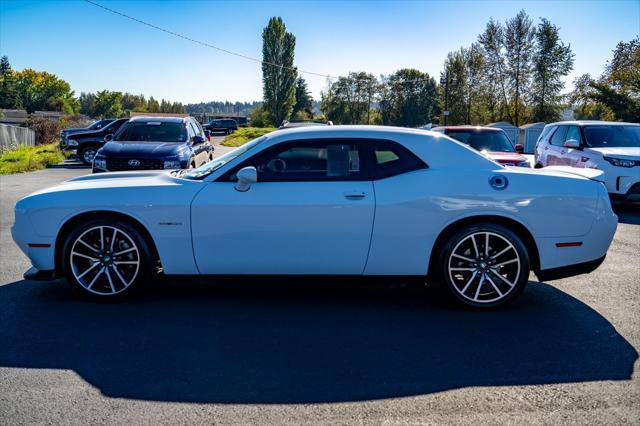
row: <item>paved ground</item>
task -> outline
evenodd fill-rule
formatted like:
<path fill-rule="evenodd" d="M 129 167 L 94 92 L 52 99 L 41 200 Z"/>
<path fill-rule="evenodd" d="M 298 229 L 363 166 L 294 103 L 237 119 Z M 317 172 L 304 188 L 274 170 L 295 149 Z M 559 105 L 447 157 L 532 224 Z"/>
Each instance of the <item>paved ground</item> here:
<path fill-rule="evenodd" d="M 622 221 L 606 262 L 595 273 L 548 284 L 532 281 L 522 297 L 508 309 L 486 313 L 464 312 L 440 300 L 429 289 L 347 286 L 339 283 L 263 285 L 164 283 L 146 297 L 121 304 L 89 303 L 79 299 L 64 282 L 42 283 L 20 279 L 29 264 L 10 239 L 14 202 L 26 193 L 87 171 L 56 169 L 0 178 L 0 424 L 50 423 L 81 424 L 229 423 L 324 424 L 365 423 L 406 424 L 554 423 L 640 424 L 640 390 L 638 352 L 640 345 L 640 210 L 619 209 Z"/>

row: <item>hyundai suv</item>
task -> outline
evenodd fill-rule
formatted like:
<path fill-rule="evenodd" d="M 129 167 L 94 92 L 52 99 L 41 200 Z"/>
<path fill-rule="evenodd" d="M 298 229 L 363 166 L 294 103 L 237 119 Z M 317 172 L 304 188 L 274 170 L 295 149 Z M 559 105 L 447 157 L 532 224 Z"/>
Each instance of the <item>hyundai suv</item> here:
<path fill-rule="evenodd" d="M 93 173 L 113 171 L 138 170 L 173 169 L 186 169 L 198 167 L 213 159 L 213 148 L 209 141 L 209 131 L 204 131 L 198 121 L 191 117 L 149 117 L 139 116 L 130 119 L 114 136 L 107 137 L 107 143 L 97 152 L 93 164 Z"/>
<path fill-rule="evenodd" d="M 623 201 L 640 201 L 640 124 L 632 123 L 597 121 L 566 121 L 546 125 L 536 144 L 535 151 L 535 168 L 553 165 L 600 169 L 605 172 L 605 184 L 612 199 Z"/>

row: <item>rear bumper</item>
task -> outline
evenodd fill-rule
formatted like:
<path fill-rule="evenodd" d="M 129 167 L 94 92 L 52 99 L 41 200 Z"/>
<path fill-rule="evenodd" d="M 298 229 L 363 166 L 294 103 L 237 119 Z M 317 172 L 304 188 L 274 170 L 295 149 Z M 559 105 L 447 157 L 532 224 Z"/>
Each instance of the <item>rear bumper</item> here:
<path fill-rule="evenodd" d="M 536 275 L 540 281 L 548 281 L 565 278 L 592 272 L 598 268 L 602 264 L 606 257 L 606 254 L 600 258 L 590 261 L 577 264 L 554 268 L 545 270 L 537 271 Z"/>

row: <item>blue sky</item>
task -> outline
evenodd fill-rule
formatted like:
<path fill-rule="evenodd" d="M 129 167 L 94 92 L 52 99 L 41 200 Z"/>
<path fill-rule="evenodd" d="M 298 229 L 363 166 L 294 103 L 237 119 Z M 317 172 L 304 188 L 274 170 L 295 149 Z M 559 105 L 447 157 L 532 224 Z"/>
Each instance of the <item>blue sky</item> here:
<path fill-rule="evenodd" d="M 388 74 L 403 67 L 414 67 L 437 77 L 447 53 L 474 42 L 490 17 L 503 21 L 523 9 L 536 21 L 544 16 L 560 27 L 563 40 L 571 44 L 576 56 L 574 70 L 566 81 L 584 73 L 599 75 L 617 42 L 630 40 L 640 34 L 640 1 L 405 1 L 322 1 L 117 1 L 95 0 L 111 8 L 193 38 L 254 57 L 261 57 L 261 33 L 270 16 L 281 16 L 297 40 L 295 64 L 301 69 L 332 75 L 343 75 L 350 71 L 367 71 L 375 75 Z M 76 93 L 105 89 L 127 91 L 186 103 L 213 100 L 259 100 L 262 96 L 260 65 L 165 34 L 102 10 L 81 0 L 51 1 L 0 0 L 0 55 L 8 55 L 15 69 L 31 68 L 49 71 L 70 82 Z M 323 77 L 305 76 L 316 99 L 327 82 Z"/>

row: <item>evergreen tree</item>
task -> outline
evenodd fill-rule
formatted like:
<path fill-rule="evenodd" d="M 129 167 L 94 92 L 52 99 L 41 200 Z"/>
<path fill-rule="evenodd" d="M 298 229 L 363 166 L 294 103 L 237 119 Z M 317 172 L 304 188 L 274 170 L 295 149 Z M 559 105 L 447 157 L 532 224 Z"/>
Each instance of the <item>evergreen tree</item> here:
<path fill-rule="evenodd" d="M 16 80 L 14 72 L 11 67 L 7 56 L 3 56 L 0 61 L 0 108 L 5 109 L 19 109 L 21 106 L 20 99 L 18 95 L 16 84 Z"/>
<path fill-rule="evenodd" d="M 552 24 L 546 19 L 542 18 L 535 33 L 535 52 L 533 56 L 533 71 L 532 92 L 533 120 L 545 122 L 556 121 L 559 117 L 561 106 L 561 97 L 560 92 L 564 86 L 561 77 L 567 76 L 573 68 L 573 55 L 570 45 L 565 45 L 560 39 L 558 27 Z"/>
<path fill-rule="evenodd" d="M 302 113 L 309 118 L 313 118 L 313 99 L 308 89 L 307 82 L 301 77 L 296 80 L 295 95 L 295 103 L 291 115 L 295 117 L 298 113 Z"/>
<path fill-rule="evenodd" d="M 506 21 L 504 41 L 506 62 L 506 75 L 508 79 L 512 93 L 513 123 L 517 128 L 520 124 L 524 114 L 523 109 L 525 96 L 528 92 L 531 77 L 532 61 L 534 50 L 535 31 L 532 25 L 532 21 L 523 9 L 513 18 Z"/>
<path fill-rule="evenodd" d="M 290 117 L 295 101 L 295 87 L 297 72 L 293 65 L 294 60 L 295 38 L 293 34 L 286 31 L 286 27 L 281 17 L 272 17 L 263 31 L 263 62 L 262 66 L 263 78 L 263 85 L 264 109 L 267 113 L 272 124 L 278 125 Z"/>

